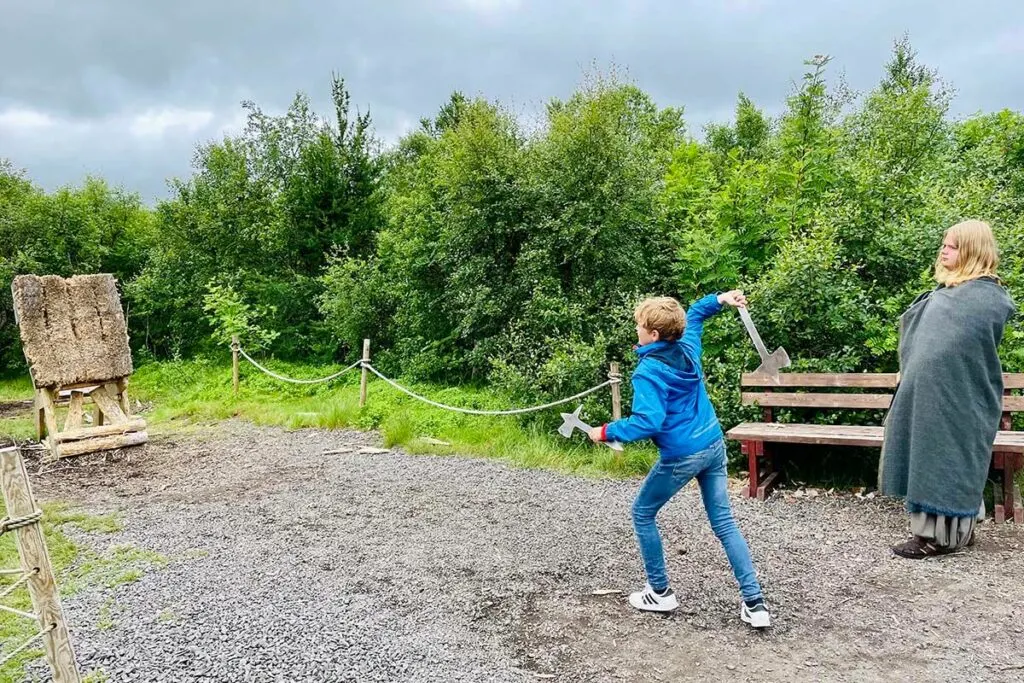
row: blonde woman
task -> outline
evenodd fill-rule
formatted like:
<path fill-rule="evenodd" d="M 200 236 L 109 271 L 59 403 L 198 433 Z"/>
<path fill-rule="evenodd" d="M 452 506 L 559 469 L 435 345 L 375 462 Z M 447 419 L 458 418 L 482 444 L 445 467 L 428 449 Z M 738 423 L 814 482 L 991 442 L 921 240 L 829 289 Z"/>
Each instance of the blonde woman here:
<path fill-rule="evenodd" d="M 1006 325 L 1016 308 L 997 276 L 998 250 L 989 224 L 970 219 L 947 229 L 935 267 L 936 290 L 920 295 L 901 316 L 899 352 L 901 379 L 885 422 L 885 436 L 879 472 L 881 494 L 905 497 L 912 537 L 892 550 L 899 556 L 916 559 L 953 552 L 972 542 L 1001 413 L 1003 386 L 998 348 Z"/>

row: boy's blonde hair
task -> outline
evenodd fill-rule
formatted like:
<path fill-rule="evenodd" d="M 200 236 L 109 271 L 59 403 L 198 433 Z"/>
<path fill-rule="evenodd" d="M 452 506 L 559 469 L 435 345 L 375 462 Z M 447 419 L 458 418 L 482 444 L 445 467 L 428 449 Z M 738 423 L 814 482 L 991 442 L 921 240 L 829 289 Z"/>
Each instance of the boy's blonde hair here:
<path fill-rule="evenodd" d="M 950 236 L 956 241 L 959 255 L 955 267 L 951 269 L 945 267 L 941 261 L 941 251 L 936 261 L 934 279 L 945 286 L 953 287 L 974 279 L 987 276 L 997 277 L 996 270 L 998 263 L 998 249 L 990 225 L 980 220 L 967 220 L 950 227 L 944 235 L 944 240 Z"/>
<path fill-rule="evenodd" d="M 660 340 L 673 341 L 680 339 L 685 329 L 686 323 L 686 316 L 683 308 L 676 299 L 669 297 L 656 297 L 646 299 L 638 304 L 634 312 L 635 322 L 650 331 L 658 331 Z"/>

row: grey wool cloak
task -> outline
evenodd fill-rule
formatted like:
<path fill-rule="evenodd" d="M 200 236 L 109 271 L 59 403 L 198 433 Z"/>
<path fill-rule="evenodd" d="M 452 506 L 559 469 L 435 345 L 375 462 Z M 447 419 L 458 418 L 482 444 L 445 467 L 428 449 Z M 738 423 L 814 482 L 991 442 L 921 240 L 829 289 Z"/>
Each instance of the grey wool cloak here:
<path fill-rule="evenodd" d="M 900 381 L 886 419 L 879 475 L 879 493 L 906 498 L 907 511 L 958 517 L 976 516 L 980 506 L 1002 409 L 1003 380 L 998 350 L 1005 326 L 1016 309 L 1006 290 L 993 278 L 979 278 L 954 287 L 941 287 L 918 297 L 900 318 Z"/>

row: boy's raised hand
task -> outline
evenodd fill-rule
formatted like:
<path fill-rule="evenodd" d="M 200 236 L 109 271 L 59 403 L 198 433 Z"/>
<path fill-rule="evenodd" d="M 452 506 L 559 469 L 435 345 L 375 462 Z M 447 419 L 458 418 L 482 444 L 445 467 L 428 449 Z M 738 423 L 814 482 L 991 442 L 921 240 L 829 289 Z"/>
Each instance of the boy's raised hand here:
<path fill-rule="evenodd" d="M 723 293 L 718 296 L 718 302 L 723 305 L 729 305 L 735 307 L 747 307 L 747 300 L 742 290 L 736 289 Z"/>

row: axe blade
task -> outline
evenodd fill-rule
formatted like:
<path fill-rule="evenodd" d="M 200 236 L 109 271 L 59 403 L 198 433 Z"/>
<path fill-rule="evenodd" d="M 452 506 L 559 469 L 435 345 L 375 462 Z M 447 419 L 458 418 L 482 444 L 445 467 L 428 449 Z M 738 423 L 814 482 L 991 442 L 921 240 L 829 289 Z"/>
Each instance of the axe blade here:
<path fill-rule="evenodd" d="M 558 433 L 568 439 L 581 422 L 579 415 L 582 409 L 582 404 L 576 410 L 571 413 L 561 413 L 561 417 L 563 418 L 563 423 L 558 429 Z"/>
<path fill-rule="evenodd" d="M 562 413 L 560 414 L 563 419 L 563 423 L 557 430 L 559 434 L 566 438 L 570 438 L 575 428 L 586 434 L 592 427 L 582 421 L 579 416 L 583 406 L 581 404 L 576 410 L 571 413 Z M 623 451 L 623 447 L 621 443 L 614 441 L 602 442 L 611 449 L 619 452 Z"/>
<path fill-rule="evenodd" d="M 755 371 L 756 374 L 761 374 L 769 376 L 778 376 L 780 369 L 788 367 L 792 364 L 787 352 L 780 346 L 774 352 L 764 359 L 762 363 Z"/>

